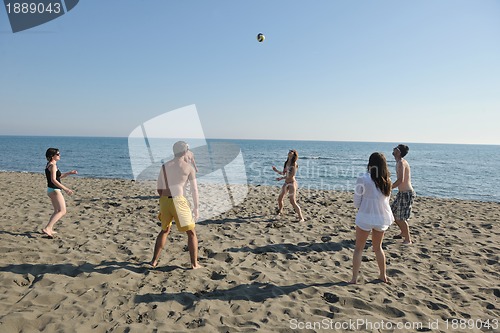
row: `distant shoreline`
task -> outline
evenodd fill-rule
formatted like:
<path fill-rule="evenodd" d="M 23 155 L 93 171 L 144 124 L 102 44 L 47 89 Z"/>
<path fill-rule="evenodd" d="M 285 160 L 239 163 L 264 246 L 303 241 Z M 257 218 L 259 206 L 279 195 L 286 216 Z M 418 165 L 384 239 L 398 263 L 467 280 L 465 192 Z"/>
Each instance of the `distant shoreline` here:
<path fill-rule="evenodd" d="M 451 198 L 447 197 L 427 196 L 419 195 L 417 191 L 417 198 L 428 199 L 435 199 L 448 201 L 452 202 L 456 202 L 499 203 L 500 205 L 500 202 L 491 200 L 477 200 L 471 199 Z M 322 193 L 326 193 L 353 194 L 354 190 L 343 191 L 341 190 L 312 189 L 302 188 L 299 182 L 299 199 L 305 192 Z M 136 180 L 132 179 L 123 178 L 103 177 L 95 177 L 81 176 L 71 176 L 71 179 L 77 180 L 78 179 L 100 180 L 121 181 L 131 181 L 129 182 L 140 184 L 141 181 L 137 182 Z M 243 186 L 253 187 L 257 188 L 260 187 L 264 188 L 268 187 L 274 191 L 278 191 L 282 184 L 276 185 L 242 184 L 236 184 L 234 185 Z M 40 175 L 44 174 L 41 172 L 15 171 L 10 171 L 0 170 L 0 173 L 7 173 L 25 175 L 25 174 Z M 392 197 L 396 196 L 397 190 L 393 190 Z"/>

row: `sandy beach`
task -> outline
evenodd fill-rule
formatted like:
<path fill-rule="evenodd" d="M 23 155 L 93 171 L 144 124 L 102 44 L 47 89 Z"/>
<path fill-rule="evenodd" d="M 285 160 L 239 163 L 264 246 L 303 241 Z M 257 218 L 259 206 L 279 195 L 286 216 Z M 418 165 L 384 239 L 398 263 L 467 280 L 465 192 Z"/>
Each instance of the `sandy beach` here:
<path fill-rule="evenodd" d="M 187 236 L 173 229 L 156 270 L 149 266 L 156 236 L 160 229 L 157 218 L 158 202 L 154 189 L 129 180 L 99 179 L 68 177 L 62 181 L 76 192 L 72 197 L 66 196 L 68 214 L 55 225 L 56 239 L 49 239 L 40 233 L 52 212 L 43 174 L 0 172 L 1 225 L 0 256 L 0 332 L 254 332 L 338 332 L 351 331 L 374 332 L 467 332 L 500 331 L 500 227 L 500 203 L 417 197 L 410 223 L 414 244 L 408 247 L 392 237 L 400 232 L 395 224 L 388 230 L 384 244 L 391 284 L 377 282 L 378 270 L 373 252 L 369 247 L 364 253 L 359 285 L 346 285 L 351 276 L 355 210 L 352 201 L 352 193 L 300 190 L 298 196 L 306 221 L 299 224 L 290 204 L 286 201 L 284 217 L 275 218 L 278 187 L 249 186 L 247 198 L 231 210 L 197 223 L 201 270 L 188 270 Z"/>

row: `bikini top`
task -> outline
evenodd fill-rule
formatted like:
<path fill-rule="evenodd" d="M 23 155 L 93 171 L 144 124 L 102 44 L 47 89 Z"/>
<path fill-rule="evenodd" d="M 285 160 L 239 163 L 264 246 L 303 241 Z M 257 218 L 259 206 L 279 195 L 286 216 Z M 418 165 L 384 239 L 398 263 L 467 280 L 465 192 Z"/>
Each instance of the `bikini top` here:
<path fill-rule="evenodd" d="M 285 173 L 288 177 L 288 174 L 292 172 L 294 167 L 294 165 L 291 165 L 285 168 Z"/>

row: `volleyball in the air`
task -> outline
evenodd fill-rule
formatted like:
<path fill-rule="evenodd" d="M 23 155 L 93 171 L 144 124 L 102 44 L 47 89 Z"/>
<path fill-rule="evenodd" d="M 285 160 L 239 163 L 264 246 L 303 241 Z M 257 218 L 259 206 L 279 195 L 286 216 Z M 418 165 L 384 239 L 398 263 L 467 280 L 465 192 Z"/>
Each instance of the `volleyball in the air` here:
<path fill-rule="evenodd" d="M 265 38 L 264 34 L 260 33 L 257 35 L 257 38 L 258 42 L 262 42 L 266 39 Z"/>

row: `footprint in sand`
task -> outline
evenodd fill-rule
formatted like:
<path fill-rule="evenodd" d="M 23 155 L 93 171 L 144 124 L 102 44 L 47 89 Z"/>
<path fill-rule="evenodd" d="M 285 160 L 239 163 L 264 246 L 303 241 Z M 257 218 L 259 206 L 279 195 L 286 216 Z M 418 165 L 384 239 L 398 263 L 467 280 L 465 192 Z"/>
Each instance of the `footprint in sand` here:
<path fill-rule="evenodd" d="M 336 295 L 326 292 L 328 293 L 324 293 L 324 295 L 322 297 L 326 302 L 331 303 L 335 303 L 339 302 L 340 298 Z"/>
<path fill-rule="evenodd" d="M 229 253 L 215 253 L 213 252 L 207 257 L 212 258 L 213 258 L 219 261 L 223 261 L 227 263 L 229 263 L 233 262 L 234 259 L 233 258 Z"/>
<path fill-rule="evenodd" d="M 212 272 L 211 277 L 212 280 L 221 280 L 223 279 L 228 275 L 223 272 L 224 271 L 215 272 L 216 271 Z"/>

